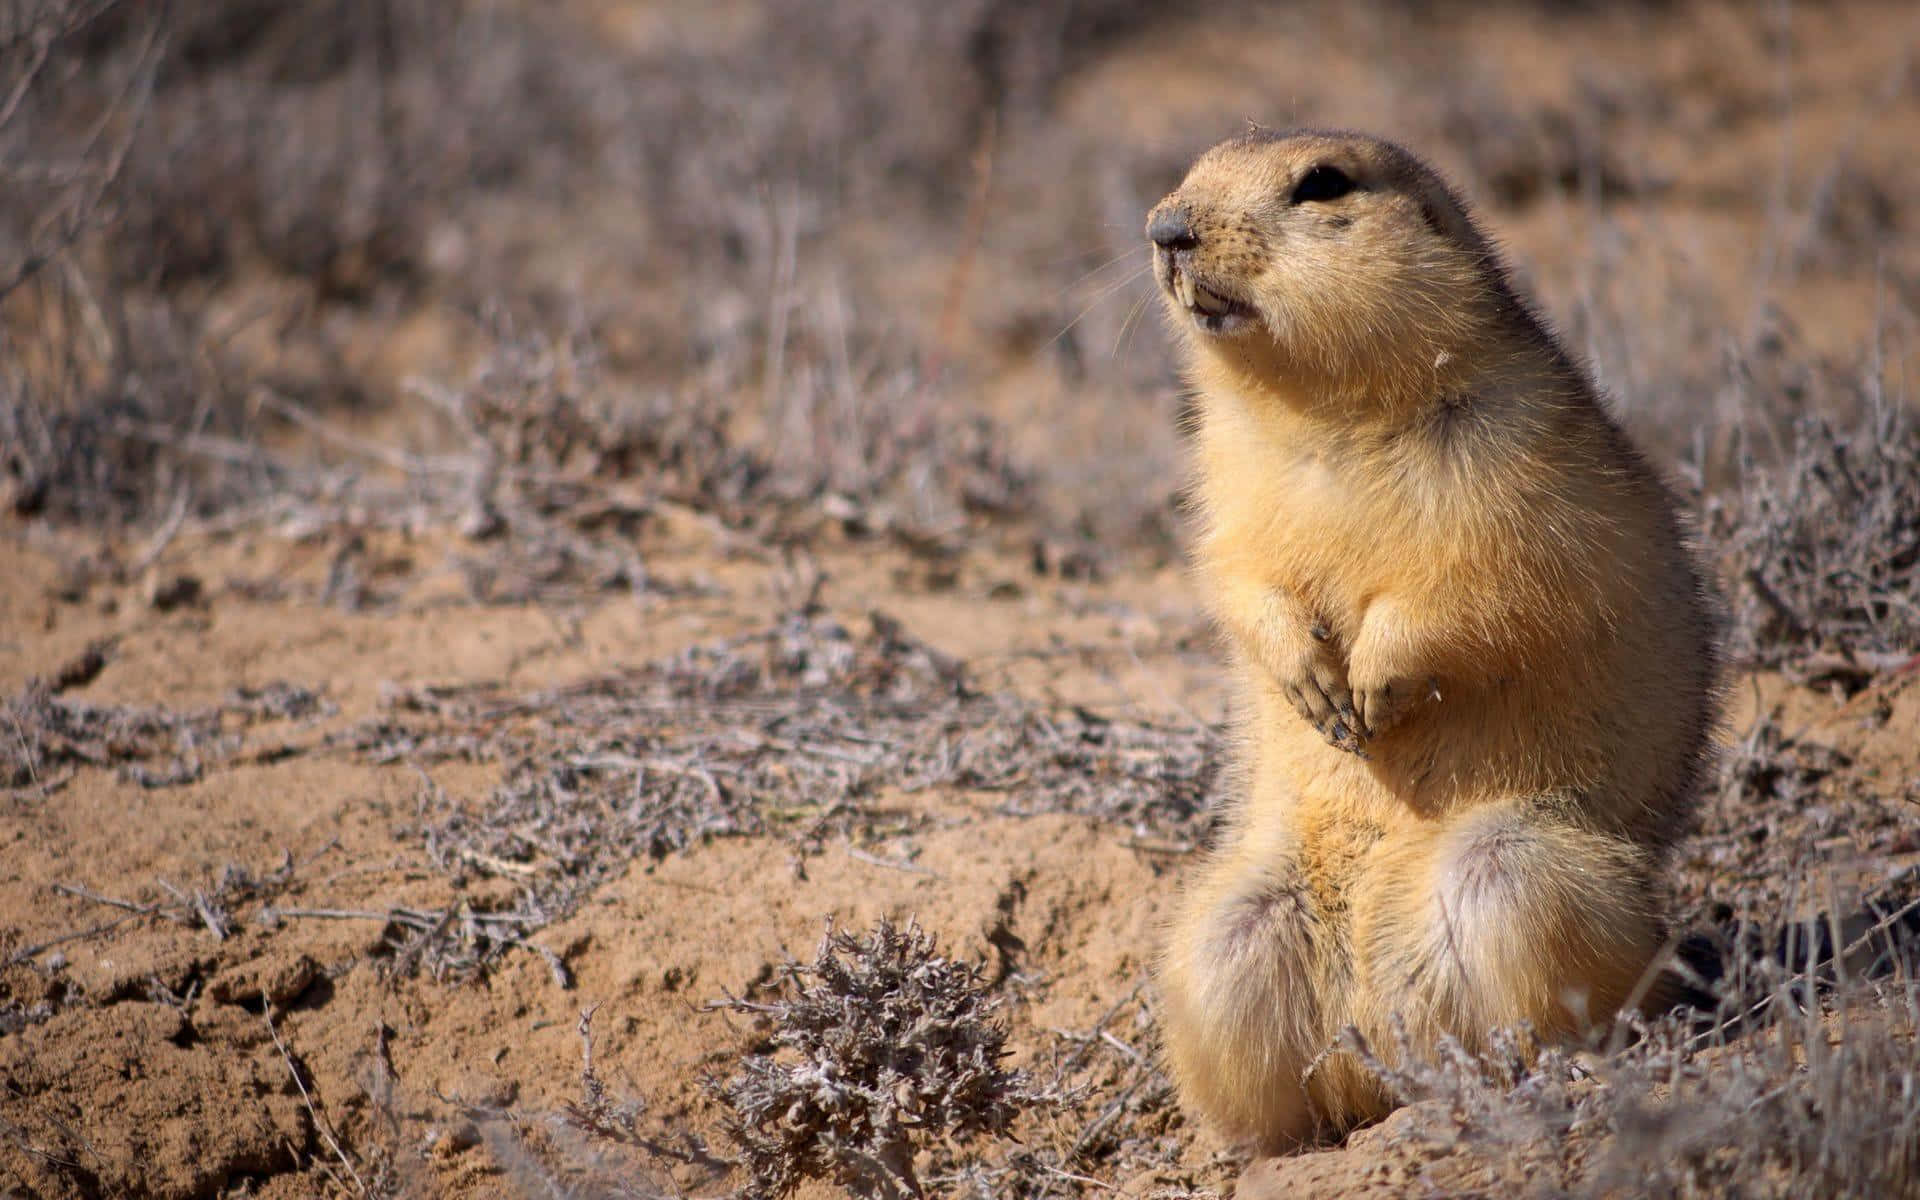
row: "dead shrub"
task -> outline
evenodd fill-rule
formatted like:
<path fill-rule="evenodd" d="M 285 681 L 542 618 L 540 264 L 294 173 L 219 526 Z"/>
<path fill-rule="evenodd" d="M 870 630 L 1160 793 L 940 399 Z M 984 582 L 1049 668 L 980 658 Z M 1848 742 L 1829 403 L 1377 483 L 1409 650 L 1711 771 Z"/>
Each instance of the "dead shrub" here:
<path fill-rule="evenodd" d="M 1005 1067 L 1007 1033 L 980 967 L 940 955 L 934 939 L 912 922 L 901 928 L 884 919 L 864 936 L 829 927 L 812 963 L 786 966 L 776 997 L 762 1002 L 731 997 L 716 1007 L 755 1018 L 764 1041 L 728 1078 L 712 1080 L 710 1090 L 732 1111 L 728 1126 L 750 1175 L 745 1194 L 755 1197 L 787 1196 L 809 1178 L 831 1180 L 862 1196 L 924 1195 L 913 1163 L 915 1150 L 945 1139 L 966 1142 L 982 1136 L 1004 1136 L 1024 1107 L 1051 1102 L 1024 1073 Z"/>
<path fill-rule="evenodd" d="M 337 360 L 316 316 L 333 304 L 371 304 L 420 276 L 432 232 L 457 212 L 456 200 L 513 180 L 535 188 L 546 164 L 576 162 L 597 144 L 584 80 L 565 35 L 479 8 L 394 0 L 350 7 L 229 0 L 202 6 L 34 0 L 0 34 L 0 63 L 12 89 L 0 99 L 0 149 L 9 165 L 0 210 L 0 477 L 13 512 L 111 524 L 164 514 L 183 496 L 197 513 L 256 498 L 285 479 L 264 447 L 256 390 L 291 391 L 331 405 L 363 399 L 365 384 Z M 220 288 L 264 270 L 297 280 L 309 298 L 279 342 L 321 345 L 323 362 L 288 373 L 227 351 L 237 325 L 261 318 L 219 309 Z"/>
<path fill-rule="evenodd" d="M 164 286 L 235 271 L 258 259 L 315 283 L 322 296 L 361 296 L 420 270 L 432 222 L 447 217 L 459 195 L 533 174 L 540 162 L 577 161 L 598 143 L 580 73 L 569 68 L 567 39 L 556 31 L 477 6 L 382 0 L 343 11 L 325 4 L 261 5 L 250 0 L 225 0 L 178 16 L 173 57 L 157 91 L 148 134 L 135 145 L 114 246 L 116 268 L 125 284 Z"/>

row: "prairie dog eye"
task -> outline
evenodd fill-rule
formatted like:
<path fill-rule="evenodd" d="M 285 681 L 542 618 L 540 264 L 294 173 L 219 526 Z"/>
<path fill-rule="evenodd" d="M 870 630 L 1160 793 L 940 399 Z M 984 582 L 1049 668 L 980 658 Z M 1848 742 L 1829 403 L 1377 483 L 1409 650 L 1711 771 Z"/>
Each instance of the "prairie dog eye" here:
<path fill-rule="evenodd" d="M 1327 165 L 1319 165 L 1309 170 L 1297 183 L 1291 197 L 1291 203 L 1323 202 L 1339 198 L 1354 190 L 1357 185 L 1346 173 L 1335 167 Z"/>

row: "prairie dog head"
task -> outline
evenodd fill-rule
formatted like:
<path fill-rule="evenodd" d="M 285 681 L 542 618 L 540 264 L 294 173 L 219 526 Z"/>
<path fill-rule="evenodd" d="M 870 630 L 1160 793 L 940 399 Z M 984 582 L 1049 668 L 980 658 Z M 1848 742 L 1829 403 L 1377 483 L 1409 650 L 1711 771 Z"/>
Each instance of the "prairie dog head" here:
<path fill-rule="evenodd" d="M 1202 155 L 1177 189 L 1153 208 L 1146 223 L 1157 277 L 1175 327 L 1184 330 L 1200 370 L 1210 359 L 1287 385 L 1341 391 L 1412 390 L 1428 394 L 1468 352 L 1483 349 L 1515 307 L 1497 256 L 1434 170 L 1394 144 L 1356 133 L 1258 132 L 1221 143 Z"/>

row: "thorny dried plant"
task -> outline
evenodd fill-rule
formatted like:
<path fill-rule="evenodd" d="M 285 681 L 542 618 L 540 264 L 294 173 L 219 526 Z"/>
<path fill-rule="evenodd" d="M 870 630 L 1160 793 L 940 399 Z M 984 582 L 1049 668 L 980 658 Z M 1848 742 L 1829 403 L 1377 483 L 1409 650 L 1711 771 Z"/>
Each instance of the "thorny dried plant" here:
<path fill-rule="evenodd" d="M 1163 1068 L 1145 979 L 1084 1029 L 1052 1029 L 1045 1049 L 1029 1068 L 1053 1102 L 1034 1112 L 1020 1125 L 1020 1144 L 998 1156 L 970 1155 L 927 1180 L 949 1194 L 984 1200 L 1040 1200 L 1114 1188 L 1113 1180 L 1158 1180 L 1154 1200 L 1211 1200 L 1213 1193 L 1194 1190 L 1195 1168 L 1182 1162 L 1189 1149 L 1172 1081 Z"/>
<path fill-rule="evenodd" d="M 598 1139 L 622 1143 L 640 1141 L 635 1127 L 647 1107 L 642 1099 L 631 1097 L 616 1099 L 609 1093 L 594 1063 L 592 1032 L 592 1019 L 597 1006 L 582 1011 L 577 1026 L 582 1045 L 581 1100 L 564 1104 L 563 1111 L 570 1122 Z"/>
<path fill-rule="evenodd" d="M 1005 1067 L 1007 1032 L 980 966 L 942 956 L 932 936 L 912 922 L 901 928 L 884 919 L 863 936 L 829 926 L 812 963 L 787 966 L 778 997 L 763 1002 L 731 997 L 716 1007 L 754 1017 L 763 1030 L 763 1048 L 742 1057 L 735 1073 L 708 1086 L 731 1111 L 728 1126 L 750 1178 L 744 1192 L 757 1200 L 788 1195 L 807 1179 L 829 1179 L 864 1197 L 924 1196 L 914 1165 L 915 1151 L 941 1141 L 1005 1135 L 1022 1109 L 1054 1101 L 1023 1072 Z"/>
<path fill-rule="evenodd" d="M 699 1191 L 733 1171 L 733 1164 L 714 1153 L 702 1136 L 682 1123 L 654 1117 L 644 1099 L 625 1091 L 617 1093 L 606 1084 L 596 1064 L 592 1023 L 598 1004 L 582 1011 L 576 1027 L 581 1041 L 581 1099 L 564 1103 L 558 1115 L 560 1125 L 584 1137 L 594 1161 L 582 1164 L 578 1155 L 570 1156 L 567 1173 L 575 1178 L 574 1195 L 584 1190 L 593 1195 L 644 1198 L 684 1197 L 688 1194 L 674 1177 L 674 1169 L 694 1174 Z M 591 1182 L 581 1179 L 583 1165 Z"/>
<path fill-rule="evenodd" d="M 1043 1048 L 1025 1069 L 1025 1089 L 1043 1100 L 1023 1102 L 1017 1091 L 1006 1098 L 1020 1110 L 996 1146 L 956 1146 L 946 1139 L 929 1137 L 915 1168 L 922 1186 L 931 1194 L 990 1200 L 1039 1200 L 1085 1194 L 1086 1187 L 1112 1188 L 1108 1180 L 1151 1177 L 1160 1185 L 1139 1193 L 1160 1200 L 1217 1200 L 1217 1194 L 1190 1186 L 1208 1168 L 1182 1164 L 1187 1145 L 1171 1082 L 1159 1064 L 1145 979 L 1085 1028 L 1047 1030 Z M 684 1122 L 653 1112 L 637 1097 L 618 1094 L 601 1079 L 595 1065 L 590 1009 L 582 1015 L 582 1098 L 563 1107 L 561 1121 L 587 1139 L 597 1172 L 612 1179 L 611 1194 L 644 1196 L 702 1194 L 744 1164 L 728 1160 Z M 708 1094 L 723 1105 L 728 1078 L 709 1080 Z M 761 1029 L 772 1020 L 764 1004 L 746 1005 Z M 791 1001 L 795 989 L 790 978 L 777 981 L 783 1000 Z M 953 976 L 968 987 L 981 982 L 979 974 Z M 1017 1005 L 1025 993 L 1011 986 L 1004 998 Z M 774 1054 L 776 1064 L 799 1062 L 798 1056 Z M 744 1054 L 766 1054 L 765 1042 Z M 858 1073 L 836 1067 L 836 1079 Z M 572 1155 L 568 1164 L 578 1168 L 582 1155 Z"/>

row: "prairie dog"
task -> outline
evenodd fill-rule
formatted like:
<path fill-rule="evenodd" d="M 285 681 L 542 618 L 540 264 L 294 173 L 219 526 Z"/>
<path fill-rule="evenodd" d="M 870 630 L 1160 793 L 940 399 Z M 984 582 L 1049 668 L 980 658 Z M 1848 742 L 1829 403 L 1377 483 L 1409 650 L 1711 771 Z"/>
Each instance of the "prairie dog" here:
<path fill-rule="evenodd" d="M 1181 896 L 1160 963 L 1167 1053 L 1187 1107 L 1266 1153 L 1284 1151 L 1385 1113 L 1389 1097 L 1336 1040 L 1348 1025 L 1391 1058 L 1396 1019 L 1420 1052 L 1445 1034 L 1477 1047 L 1491 1028 L 1528 1021 L 1542 1037 L 1571 1038 L 1603 1026 L 1645 987 L 1665 939 L 1660 872 L 1691 811 L 1718 712 L 1717 609 L 1687 546 L 1672 497 L 1598 401 L 1592 383 L 1514 290 L 1500 256 L 1441 177 L 1403 148 L 1362 134 L 1256 132 L 1213 147 L 1148 217 L 1156 274 L 1196 392 L 1197 580 L 1231 651 L 1238 720 L 1238 779 L 1219 844 Z"/>

